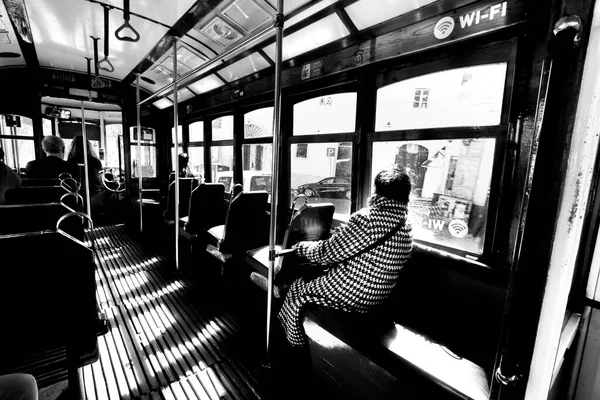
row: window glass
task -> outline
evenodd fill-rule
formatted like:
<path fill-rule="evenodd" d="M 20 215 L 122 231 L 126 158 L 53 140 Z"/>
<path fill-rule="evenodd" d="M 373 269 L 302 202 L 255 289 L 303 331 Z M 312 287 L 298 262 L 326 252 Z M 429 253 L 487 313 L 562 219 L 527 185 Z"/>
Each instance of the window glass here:
<path fill-rule="evenodd" d="M 265 190 L 271 194 L 271 181 L 272 159 L 272 144 L 246 144 L 242 146 L 243 172 L 243 185 L 245 191 Z"/>
<path fill-rule="evenodd" d="M 295 136 L 302 135 L 355 132 L 355 127 L 356 115 L 357 93 L 338 93 L 340 94 L 327 95 L 314 98 L 300 102 L 294 105 L 293 133 Z"/>
<path fill-rule="evenodd" d="M 182 127 L 181 125 L 178 125 L 177 130 L 177 143 L 181 146 L 183 142 Z M 175 143 L 175 129 L 173 128 L 171 128 L 172 136 L 172 140 L 171 145 L 174 145 Z"/>
<path fill-rule="evenodd" d="M 145 145 L 141 146 L 141 171 L 142 177 L 156 177 L 156 149 L 154 146 Z M 131 149 L 132 170 L 132 177 L 140 177 L 139 166 L 140 154 L 138 151 L 138 145 L 131 145 L 130 151 Z"/>
<path fill-rule="evenodd" d="M 194 175 L 198 176 L 201 182 L 202 181 L 205 173 L 204 166 L 204 146 L 198 147 L 189 147 L 188 151 L 189 157 L 189 165 Z"/>
<path fill-rule="evenodd" d="M 412 189 L 410 199 L 409 214 L 413 224 L 413 234 L 416 239 L 481 255 L 483 249 L 495 144 L 496 138 L 467 139 L 378 142 L 373 143 L 372 183 L 378 172 L 394 164 L 404 166 L 411 177 Z M 375 192 L 372 186 L 371 193 Z"/>
<path fill-rule="evenodd" d="M 191 124 L 190 123 L 189 130 L 189 141 L 192 142 L 200 142 L 204 141 L 204 125 L 203 121 L 198 121 Z"/>
<path fill-rule="evenodd" d="M 465 126 L 485 126 L 498 125 L 500 122 L 507 63 L 499 63 L 486 65 L 458 68 L 425 75 L 401 81 L 378 89 L 377 94 L 376 121 L 375 131 L 433 128 Z"/>
<path fill-rule="evenodd" d="M 122 136 L 122 125 L 120 124 L 105 125 L 106 139 L 106 143 L 105 166 L 110 167 L 121 167 L 124 159 L 122 149 L 123 149 Z"/>
<path fill-rule="evenodd" d="M 290 183 L 293 197 L 298 194 L 304 194 L 308 197 L 310 202 L 326 202 L 335 204 L 335 217 L 339 219 L 347 219 L 350 213 L 351 183 L 352 146 L 351 142 L 334 143 L 291 144 L 291 172 Z M 306 151 L 300 153 L 297 148 L 306 146 Z M 298 154 L 303 154 L 299 158 Z"/>
<path fill-rule="evenodd" d="M 140 139 L 141 144 L 156 144 L 155 130 L 152 128 L 141 126 L 142 135 Z M 137 126 L 132 126 L 134 127 L 130 127 L 130 144 L 137 144 Z"/>
<path fill-rule="evenodd" d="M 42 120 L 43 126 L 42 124 L 43 131 L 43 135 L 46 136 L 52 135 L 52 124 L 53 124 L 52 120 L 51 120 L 47 118 L 42 118 Z"/>
<path fill-rule="evenodd" d="M 233 160 L 233 146 L 213 146 L 211 149 L 211 162 L 212 166 L 211 170 L 212 178 L 212 182 L 220 183 L 218 182 L 225 183 L 225 191 L 230 191 L 233 178 L 233 169 L 234 165 Z"/>
<path fill-rule="evenodd" d="M 0 141 L 1 146 L 5 153 L 5 160 L 6 165 L 20 172 L 25 169 L 26 165 L 29 161 L 35 160 L 35 153 L 34 142 L 33 140 L 19 139 L 12 139 L 2 138 Z"/>
<path fill-rule="evenodd" d="M 244 138 L 267 137 L 272 137 L 273 133 L 273 121 L 274 107 L 266 107 L 249 112 L 244 115 Z"/>
<path fill-rule="evenodd" d="M 0 115 L 0 123 L 2 126 L 0 130 L 0 134 L 7 135 L 25 136 L 29 136 L 33 137 L 33 132 L 32 119 L 27 117 L 8 114 L 10 115 Z"/>
<path fill-rule="evenodd" d="M 225 140 L 233 140 L 233 116 L 225 116 L 212 120 L 212 141 Z"/>

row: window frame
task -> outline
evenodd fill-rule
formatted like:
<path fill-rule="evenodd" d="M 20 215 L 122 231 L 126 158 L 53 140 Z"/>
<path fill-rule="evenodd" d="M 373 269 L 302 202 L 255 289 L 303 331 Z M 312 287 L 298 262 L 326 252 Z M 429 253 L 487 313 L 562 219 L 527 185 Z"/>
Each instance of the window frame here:
<path fill-rule="evenodd" d="M 273 136 L 274 135 L 254 138 L 245 138 L 244 135 L 245 115 L 248 113 L 265 108 L 273 107 L 273 101 L 264 101 L 242 106 L 234 110 L 234 137 L 237 141 L 234 149 L 235 153 L 236 161 L 239 161 L 239 168 L 234 164 L 234 177 L 237 172 L 240 179 L 243 185 L 244 164 L 243 157 L 244 145 L 268 145 L 272 146 L 273 142 Z M 269 196 L 269 205 L 271 202 L 271 196 Z M 281 126 L 283 130 L 283 122 Z"/>
<path fill-rule="evenodd" d="M 365 175 L 365 186 L 362 200 L 365 205 L 372 175 L 373 143 L 378 142 L 420 140 L 446 140 L 472 138 L 492 138 L 496 140 L 494 154 L 483 249 L 481 254 L 474 253 L 414 238 L 415 243 L 462 257 L 468 260 L 481 262 L 491 265 L 497 264 L 492 255 L 500 250 L 497 241 L 498 232 L 509 232 L 509 223 L 500 221 L 503 169 L 509 132 L 511 95 L 515 86 L 516 40 L 495 43 L 493 47 L 487 47 L 458 55 L 451 54 L 439 59 L 406 65 L 400 65 L 389 70 L 380 70 L 376 72 L 373 96 L 373 115 L 366 132 L 364 144 L 366 148 L 366 161 L 363 167 Z M 489 126 L 476 126 L 408 129 L 401 130 L 375 131 L 375 117 L 377 110 L 377 91 L 385 86 L 416 77 L 452 69 L 498 63 L 507 63 L 499 125 Z"/>
<path fill-rule="evenodd" d="M 0 114 L 2 117 L 2 121 L 0 124 L 0 142 L 7 140 L 12 142 L 12 146 L 18 146 L 19 142 L 23 140 L 26 141 L 30 141 L 33 145 L 34 152 L 33 153 L 34 158 L 32 159 L 37 159 L 37 144 L 39 141 L 35 133 L 35 128 L 32 136 L 20 135 L 16 135 L 16 127 L 15 130 L 14 136 L 11 127 L 6 127 L 4 115 L 13 115 L 17 116 L 21 118 L 27 118 L 31 120 L 33 127 L 34 122 L 34 118 L 25 115 L 15 114 Z M 21 165 L 26 165 L 31 159 L 23 161 L 18 157 L 17 159 L 19 164 L 16 169 L 17 173 L 21 174 L 21 173 L 25 172 L 25 166 L 21 167 Z M 14 165 L 10 165 L 6 164 L 13 170 Z M 8 156 L 9 155 L 5 155 L 5 161 Z"/>
<path fill-rule="evenodd" d="M 285 117 L 282 113 L 282 119 L 286 122 L 284 131 L 282 148 L 287 149 L 285 158 L 283 160 L 286 169 L 281 171 L 283 175 L 280 179 L 287 184 L 288 188 L 280 188 L 280 193 L 285 194 L 285 198 L 280 197 L 280 201 L 286 201 L 282 204 L 291 204 L 292 198 L 292 190 L 290 182 L 291 178 L 292 160 L 296 158 L 292 153 L 292 144 L 310 144 L 334 142 L 351 144 L 352 152 L 351 175 L 356 177 L 357 154 L 361 121 L 359 112 L 361 101 L 361 84 L 356 78 L 339 83 L 334 83 L 328 86 L 315 88 L 310 87 L 303 91 L 287 93 L 288 102 L 285 109 Z M 349 132 L 314 134 L 294 136 L 293 132 L 294 116 L 294 105 L 311 99 L 329 95 L 341 94 L 342 93 L 356 93 L 357 99 L 354 132 Z M 357 197 L 358 179 L 354 178 L 351 183 L 351 196 L 348 218 L 339 219 L 334 213 L 333 227 L 338 226 L 347 222 L 349 217 L 357 210 Z M 307 156 L 310 151 L 307 145 Z"/>

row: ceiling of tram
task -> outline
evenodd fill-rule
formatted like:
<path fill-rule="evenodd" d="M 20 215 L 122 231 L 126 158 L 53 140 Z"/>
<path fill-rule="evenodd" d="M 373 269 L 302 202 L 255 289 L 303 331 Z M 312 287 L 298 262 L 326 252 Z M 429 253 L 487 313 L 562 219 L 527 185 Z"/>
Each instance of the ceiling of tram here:
<path fill-rule="evenodd" d="M 95 74 L 93 37 L 97 38 L 98 61 L 104 59 L 104 41 L 108 38 L 110 63 L 114 66 L 114 71 L 99 70 L 99 76 L 134 84 L 136 71 L 141 74 L 140 86 L 151 93 L 160 92 L 153 104 L 161 109 L 172 105 L 172 92 L 161 90 L 176 78 L 173 69 L 172 36 L 180 36 L 177 52 L 177 78 L 189 73 L 179 92 L 178 100 L 182 101 L 228 84 L 274 65 L 274 30 L 267 32 L 260 40 L 246 45 L 232 53 L 232 49 L 259 33 L 264 32 L 275 23 L 276 0 L 55 0 L 1 0 L 0 5 L 0 53 L 15 53 L 13 58 L 0 57 L 0 67 L 29 64 L 46 68 L 87 73 L 89 65 L 85 58 L 91 58 L 91 74 Z M 374 27 L 378 27 L 394 18 L 428 5 L 435 0 L 284 0 L 285 26 L 283 48 L 283 60 L 289 60 L 320 47 L 350 37 L 356 37 Z M 124 24 L 124 9 L 129 4 L 130 24 L 139 34 L 139 42 L 118 40 L 115 31 Z M 202 66 L 224 53 L 229 53 L 222 61 L 202 70 Z M 109 30 L 107 38 L 104 32 L 105 7 L 109 8 Z M 465 4 L 476 0 L 462 0 Z"/>

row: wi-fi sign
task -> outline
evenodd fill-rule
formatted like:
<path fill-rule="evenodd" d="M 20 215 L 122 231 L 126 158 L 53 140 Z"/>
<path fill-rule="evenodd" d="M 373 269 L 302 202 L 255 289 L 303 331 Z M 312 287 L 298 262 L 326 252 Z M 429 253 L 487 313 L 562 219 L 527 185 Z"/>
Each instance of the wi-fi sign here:
<path fill-rule="evenodd" d="M 452 220 L 448 225 L 448 230 L 452 236 L 456 237 L 457 238 L 464 238 L 468 233 L 468 227 L 466 223 L 464 221 L 460 220 Z"/>
<path fill-rule="evenodd" d="M 445 39 L 453 32 L 455 24 L 454 19 L 450 17 L 444 17 L 437 22 L 434 28 L 434 36 L 438 39 Z"/>

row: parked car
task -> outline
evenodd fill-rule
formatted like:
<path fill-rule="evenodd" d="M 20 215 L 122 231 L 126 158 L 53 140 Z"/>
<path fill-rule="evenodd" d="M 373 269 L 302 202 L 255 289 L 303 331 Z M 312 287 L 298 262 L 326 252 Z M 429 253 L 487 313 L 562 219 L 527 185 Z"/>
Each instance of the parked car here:
<path fill-rule="evenodd" d="M 297 191 L 298 194 L 304 194 L 308 197 L 318 197 L 341 198 L 351 199 L 351 187 L 350 180 L 346 178 L 334 177 L 329 177 L 314 183 L 309 183 L 298 186 Z"/>

